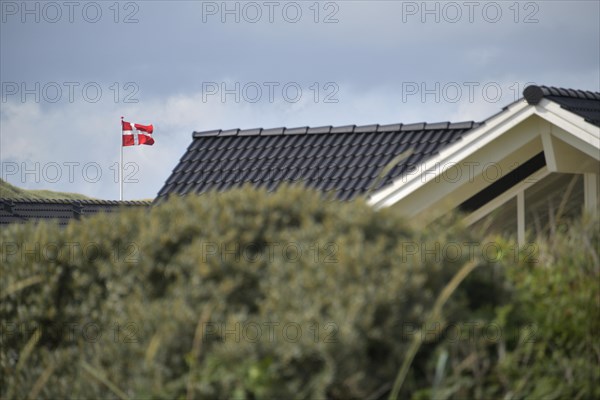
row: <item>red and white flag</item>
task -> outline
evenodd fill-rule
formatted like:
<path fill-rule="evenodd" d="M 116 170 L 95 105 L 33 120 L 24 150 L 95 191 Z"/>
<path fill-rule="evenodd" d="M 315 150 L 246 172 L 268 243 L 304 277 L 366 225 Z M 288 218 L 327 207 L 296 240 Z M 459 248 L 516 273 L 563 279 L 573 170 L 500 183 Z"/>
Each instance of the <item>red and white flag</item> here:
<path fill-rule="evenodd" d="M 153 129 L 153 125 L 143 125 L 124 121 L 122 117 L 122 146 L 145 145 L 154 145 L 154 140 L 152 137 Z"/>

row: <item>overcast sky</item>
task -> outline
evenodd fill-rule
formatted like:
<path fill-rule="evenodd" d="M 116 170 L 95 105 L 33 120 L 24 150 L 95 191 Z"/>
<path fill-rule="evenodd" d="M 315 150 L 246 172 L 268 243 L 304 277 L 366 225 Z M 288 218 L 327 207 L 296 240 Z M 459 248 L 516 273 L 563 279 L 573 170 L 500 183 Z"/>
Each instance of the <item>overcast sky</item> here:
<path fill-rule="evenodd" d="M 600 91 L 600 9 L 598 1 L 407 2 L 403 1 L 256 1 L 179 1 L 15 2 L 1 0 L 0 77 L 2 84 L 0 123 L 0 156 L 3 180 L 24 188 L 77 192 L 101 199 L 118 199 L 119 191 L 116 176 L 121 137 L 120 116 L 132 122 L 154 124 L 156 145 L 124 148 L 126 168 L 125 200 L 154 198 L 192 140 L 194 130 L 241 128 L 483 120 L 518 98 L 527 83 Z"/>

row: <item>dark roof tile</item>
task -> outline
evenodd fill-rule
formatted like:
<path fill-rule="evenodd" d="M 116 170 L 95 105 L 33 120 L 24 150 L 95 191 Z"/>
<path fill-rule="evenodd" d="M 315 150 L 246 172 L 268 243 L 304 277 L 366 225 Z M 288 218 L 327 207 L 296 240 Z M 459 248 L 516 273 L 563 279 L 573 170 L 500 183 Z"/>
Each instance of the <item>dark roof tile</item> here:
<path fill-rule="evenodd" d="M 430 130 L 434 130 L 447 129 L 450 123 L 448 122 L 440 122 L 438 123 L 427 123 L 425 126 L 426 129 Z"/>
<path fill-rule="evenodd" d="M 388 125 L 382 125 L 378 126 L 377 132 L 383 132 L 400 131 L 402 124 L 390 124 Z"/>
<path fill-rule="evenodd" d="M 231 129 L 229 130 L 225 130 L 220 132 L 219 136 L 236 136 L 240 130 L 238 129 Z"/>
<path fill-rule="evenodd" d="M 371 125 L 367 125 L 359 126 L 354 129 L 354 133 L 374 132 L 375 132 L 378 130 L 379 124 L 373 124 Z"/>
<path fill-rule="evenodd" d="M 278 135 L 283 134 L 283 133 L 285 129 L 284 127 L 280 127 L 278 128 L 264 129 L 261 131 L 261 135 L 263 136 Z"/>
<path fill-rule="evenodd" d="M 308 128 L 307 134 L 322 134 L 329 133 L 332 127 L 333 126 L 322 126 L 320 127 Z"/>
<path fill-rule="evenodd" d="M 298 127 L 300 128 L 285 129 L 285 132 L 283 132 L 287 135 L 298 135 L 305 134 L 309 128 L 307 127 Z"/>
<path fill-rule="evenodd" d="M 404 132 L 407 131 L 419 131 L 425 129 L 425 127 L 426 123 L 412 123 L 414 124 L 403 125 L 400 130 Z"/>
<path fill-rule="evenodd" d="M 355 125 L 347 125 L 345 126 L 335 127 L 331 129 L 330 133 L 334 134 L 343 133 L 352 133 L 356 127 Z"/>
<path fill-rule="evenodd" d="M 464 121 L 466 122 L 452 123 L 447 127 L 450 129 L 470 129 L 480 125 L 472 121 Z"/>
<path fill-rule="evenodd" d="M 530 85 L 524 89 L 523 95 L 526 101 L 532 105 L 536 105 L 544 98 L 559 104 L 563 108 L 583 118 L 588 122 L 596 126 L 600 126 L 600 92 L 596 92 L 534 85 Z"/>
<path fill-rule="evenodd" d="M 194 138 L 206 136 L 218 136 L 221 132 L 220 128 L 219 130 L 203 131 L 199 132 L 195 131 L 193 132 L 193 136 Z"/>
<path fill-rule="evenodd" d="M 252 129 L 240 130 L 238 134 L 238 136 L 251 136 L 260 135 L 262 128 L 255 128 L 257 129 Z"/>

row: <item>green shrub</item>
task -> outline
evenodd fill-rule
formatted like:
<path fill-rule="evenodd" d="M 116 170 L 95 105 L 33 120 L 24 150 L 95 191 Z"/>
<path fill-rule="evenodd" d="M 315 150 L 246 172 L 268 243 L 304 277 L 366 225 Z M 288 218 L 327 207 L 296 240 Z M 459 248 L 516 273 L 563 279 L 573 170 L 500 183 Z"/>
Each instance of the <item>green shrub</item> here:
<path fill-rule="evenodd" d="M 486 340 L 485 335 L 476 336 L 476 340 L 462 342 L 453 348 L 446 346 L 453 356 L 449 375 L 436 394 L 435 398 L 478 398 L 545 399 L 583 399 L 600 398 L 600 346 L 598 339 L 600 332 L 600 263 L 598 251 L 600 242 L 600 225 L 598 219 L 586 217 L 573 222 L 566 231 L 547 238 L 542 238 L 522 248 L 518 258 L 506 257 L 503 261 L 511 291 L 510 299 L 505 306 L 497 308 L 493 324 L 503 333 L 495 340 Z M 431 395 L 431 391 L 424 391 L 424 397 Z M 503 243 L 499 237 L 496 242 Z"/>
<path fill-rule="evenodd" d="M 401 396 L 466 395 L 507 394 L 523 376 L 518 369 L 538 360 L 517 344 L 507 343 L 504 357 L 493 355 L 501 341 L 448 341 L 443 330 L 475 321 L 515 326 L 548 316 L 538 299 L 545 293 L 523 297 L 531 288 L 516 285 L 518 272 L 539 280 L 536 267 L 504 269 L 498 260 L 485 260 L 480 251 L 468 252 L 464 244 L 482 241 L 452 218 L 418 229 L 393 209 L 374 210 L 361 200 L 341 204 L 307 189 L 283 187 L 273 194 L 249 188 L 182 198 L 176 197 L 149 210 L 124 210 L 117 215 L 101 215 L 75 222 L 62 229 L 51 223 L 8 227 L 1 232 L 1 335 L 0 382 L 3 398 L 192 398 L 378 398 L 387 395 L 409 347 L 427 317 L 439 293 L 461 267 L 473 257 L 481 266 L 452 294 L 437 325 L 427 327 L 425 342 L 414 360 Z M 587 286 L 580 294 L 569 332 L 590 343 L 595 327 L 582 337 L 578 329 L 583 317 L 599 308 L 580 308 L 593 289 Z M 569 348 L 575 381 L 563 383 L 568 390 L 581 383 L 574 367 L 593 365 L 588 346 Z M 475 350 L 482 359 L 481 378 L 468 359 Z M 564 263 L 588 264 L 588 256 L 565 256 Z M 548 304 L 570 305 L 558 283 L 553 294 L 563 299 Z M 564 333 L 560 326 L 543 336 L 549 342 Z M 558 347 L 575 342 L 567 335 Z M 535 393 L 526 385 L 521 393 Z M 446 369 L 443 354 L 449 355 Z M 541 374 L 545 365 L 536 365 Z M 485 385 L 494 383 L 494 392 Z"/>

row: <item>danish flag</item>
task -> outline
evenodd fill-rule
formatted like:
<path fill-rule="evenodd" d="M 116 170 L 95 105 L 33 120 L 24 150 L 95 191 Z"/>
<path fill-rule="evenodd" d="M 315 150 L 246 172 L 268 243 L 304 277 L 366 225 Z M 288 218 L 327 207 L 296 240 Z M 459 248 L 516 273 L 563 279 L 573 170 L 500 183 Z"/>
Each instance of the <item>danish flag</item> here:
<path fill-rule="evenodd" d="M 148 145 L 154 145 L 154 140 L 152 137 L 153 129 L 153 125 L 143 125 L 124 121 L 122 116 L 121 120 L 122 124 L 122 147 L 128 146 L 139 145 L 143 144 Z"/>

